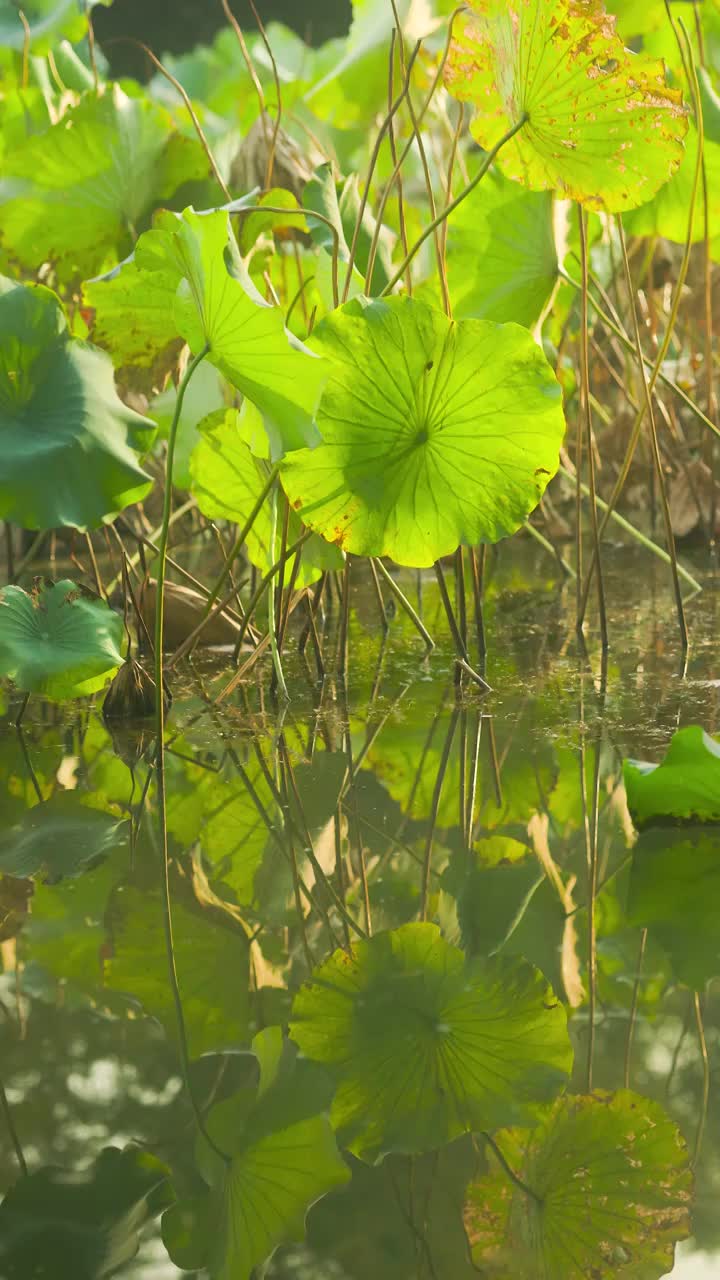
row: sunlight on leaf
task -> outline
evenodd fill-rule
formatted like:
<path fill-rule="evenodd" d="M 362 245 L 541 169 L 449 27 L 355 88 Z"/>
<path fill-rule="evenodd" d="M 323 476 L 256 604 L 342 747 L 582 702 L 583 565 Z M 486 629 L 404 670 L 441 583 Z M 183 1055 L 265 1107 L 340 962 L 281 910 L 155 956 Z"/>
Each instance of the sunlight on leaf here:
<path fill-rule="evenodd" d="M 471 128 L 477 141 L 488 151 L 526 115 L 522 130 L 499 151 L 498 163 L 504 174 L 536 190 L 554 189 L 590 208 L 612 212 L 631 208 L 651 198 L 679 166 L 687 122 L 679 92 L 666 86 L 663 66 L 628 52 L 615 32 L 615 21 L 598 0 L 471 0 L 468 15 L 458 21 L 445 72 L 445 85 L 455 98 L 472 103 L 478 111 Z"/>
<path fill-rule="evenodd" d="M 536 1130 L 506 1130 L 494 1138 L 508 1164 L 533 1195 L 513 1184 L 496 1159 L 491 1157 L 492 1172 L 471 1186 L 465 1210 L 465 1224 L 475 1263 L 494 1280 L 610 1280 L 623 1273 L 637 1280 L 654 1280 L 672 1269 L 675 1242 L 689 1235 L 692 1182 L 686 1147 L 679 1131 L 657 1104 L 628 1091 L 559 1099 Z"/>
<path fill-rule="evenodd" d="M 324 320 L 313 333 L 312 346 L 333 360 L 317 420 L 324 440 L 318 449 L 297 451 L 284 459 L 281 474 L 286 493 L 306 524 L 343 549 L 359 555 L 391 555 L 400 565 L 425 566 L 464 543 L 493 542 L 514 532 L 537 503 L 557 466 L 564 425 L 559 386 L 543 354 L 523 328 L 474 320 L 452 323 L 440 312 L 406 297 L 384 301 L 353 300 Z"/>
<path fill-rule="evenodd" d="M 53 263 L 62 281 L 72 281 L 93 275 L 129 252 L 143 218 L 159 201 L 169 198 L 184 182 L 203 177 L 208 165 L 197 139 L 180 134 L 169 113 L 143 96 L 129 96 L 115 84 L 99 92 L 89 91 L 59 121 L 43 133 L 33 134 L 5 160 L 3 176 L 8 190 L 0 186 L 0 246 L 32 272 L 45 260 Z"/>
<path fill-rule="evenodd" d="M 108 812 L 88 807 L 75 792 L 65 790 L 25 811 L 19 821 L 6 827 L 0 834 L 0 872 L 17 877 L 27 877 L 38 874 L 51 883 L 66 877 L 79 874 L 87 867 L 115 852 L 120 853 L 126 848 L 129 834 L 129 823 Z"/>
<path fill-rule="evenodd" d="M 466 1131 L 483 1129 L 532 1112 L 532 1104 L 552 1098 L 564 1083 L 573 1061 L 564 1012 L 540 973 L 523 961 L 467 959 L 461 951 L 447 944 L 434 924 L 409 924 L 354 945 L 352 954 L 337 950 L 295 997 L 290 1032 L 307 1057 L 327 1065 L 338 1082 L 332 1110 L 333 1123 L 349 1149 L 369 1160 L 388 1150 L 419 1152 L 437 1147 Z"/>

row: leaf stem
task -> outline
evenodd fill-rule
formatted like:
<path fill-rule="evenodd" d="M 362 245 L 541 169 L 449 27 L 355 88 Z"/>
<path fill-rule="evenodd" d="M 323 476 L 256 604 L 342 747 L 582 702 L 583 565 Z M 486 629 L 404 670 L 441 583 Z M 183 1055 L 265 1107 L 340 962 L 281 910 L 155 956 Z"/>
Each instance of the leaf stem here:
<path fill-rule="evenodd" d="M 521 130 L 529 118 L 525 111 L 516 123 L 503 136 L 486 156 L 477 174 L 463 189 L 429 224 L 422 233 L 379 296 L 383 297 L 390 293 L 403 276 L 408 266 L 424 243 L 456 208 L 467 198 L 485 175 L 503 146 Z"/>
<path fill-rule="evenodd" d="M 499 1146 L 487 1131 L 482 1131 L 481 1136 L 492 1151 L 510 1181 L 527 1196 L 540 1205 L 544 1202 L 542 1198 L 513 1171 Z"/>

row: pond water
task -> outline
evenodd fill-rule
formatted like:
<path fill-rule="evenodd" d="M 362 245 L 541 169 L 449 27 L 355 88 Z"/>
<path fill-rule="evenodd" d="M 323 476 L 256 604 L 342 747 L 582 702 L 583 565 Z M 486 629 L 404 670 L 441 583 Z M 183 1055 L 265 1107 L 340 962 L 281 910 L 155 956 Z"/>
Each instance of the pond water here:
<path fill-rule="evenodd" d="M 604 678 L 593 626 L 583 654 L 574 635 L 574 586 L 559 584 L 551 560 L 514 544 L 490 563 L 485 614 L 489 695 L 469 686 L 458 696 L 435 579 L 423 578 L 419 608 L 438 645 L 429 658 L 405 614 L 396 614 L 383 641 L 371 582 L 360 579 L 352 596 L 347 689 L 329 677 L 321 684 L 290 636 L 285 664 L 291 703 L 280 709 L 269 694 L 269 667 L 258 664 L 246 685 L 214 703 L 229 677 L 227 656 L 201 652 L 175 676 L 165 767 L 169 861 L 163 861 L 151 737 L 107 729 L 98 704 L 57 707 L 32 698 L 19 733 L 13 725 L 18 696 L 0 689 L 0 952 L 1 1192 L 53 1165 L 85 1175 L 32 1177 L 0 1237 L 0 1276 L 122 1276 L 145 1280 L 204 1273 L 218 1222 L 176 1219 L 173 1229 L 188 1271 L 169 1261 L 157 1215 L 142 1221 L 146 1193 L 154 1211 L 169 1202 L 161 1161 L 182 1204 L 204 1195 L 209 1168 L 261 1101 L 251 1041 L 260 1032 L 260 1092 L 277 1067 L 275 1029 L 291 1021 L 307 1056 L 319 1035 L 345 1046 L 345 1064 L 325 1060 L 328 1071 L 344 1070 L 341 1157 L 323 1147 L 318 1105 L 303 1108 L 305 1060 L 286 1064 L 288 1114 L 302 1141 L 282 1147 L 283 1125 L 265 1111 L 244 1146 L 252 1148 L 229 1200 L 237 1230 L 262 1254 L 284 1239 L 262 1274 L 273 1280 L 460 1279 L 478 1274 L 500 1167 L 484 1140 L 456 1135 L 441 1102 L 428 1103 L 413 1039 L 396 1011 L 400 986 L 420 1019 L 427 989 L 378 947 L 365 953 L 365 980 L 351 1030 L 340 993 L 351 942 L 423 919 L 440 926 L 447 945 L 515 975 L 528 960 L 549 982 L 544 1008 L 566 1007 L 574 1055 L 570 1091 L 629 1089 L 660 1104 L 681 1130 L 694 1164 L 691 1238 L 678 1249 L 673 1277 L 708 1280 L 720 1269 L 720 1111 L 712 1078 L 720 1040 L 720 882 L 710 866 L 691 884 L 683 873 L 683 830 L 669 835 L 650 875 L 624 802 L 622 759 L 661 760 L 675 729 L 689 723 L 720 732 L 720 681 L 717 666 L 718 597 L 712 583 L 687 608 L 693 644 L 684 670 L 667 571 L 640 553 L 614 551 L 606 570 L 612 645 Z M 605 1201 L 642 1227 L 649 1181 L 664 1179 L 678 1152 L 658 1141 L 654 1167 L 640 1168 L 639 1190 L 606 1174 Z M 602 1271 L 580 1261 L 594 1246 L 580 1215 L 566 1224 L 567 1255 L 551 1276 L 614 1275 L 599 1236 Z M 552 1100 L 549 1038 L 556 1035 L 549 1022 L 536 1044 L 538 1093 Z M 511 1080 L 514 1047 L 500 1044 L 497 1096 L 534 1088 Z M 664 1222 L 650 1217 L 659 1259 L 637 1275 L 661 1277 Z M 514 1036 L 533 1040 L 517 979 Z M 332 953 L 337 961 L 293 1007 L 294 995 Z M 415 1132 L 419 1153 L 379 1156 L 384 1144 L 408 1150 Z M 425 932 L 421 967 L 440 944 Z M 131 1145 L 136 1154 L 115 1160 L 101 1151 Z M 402 584 L 417 605 L 417 577 L 406 573 Z M 332 654 L 336 620 L 328 618 L 325 651 Z M 317 1198 L 299 1242 L 304 1205 Z M 488 1275 L 514 1274 L 503 1259 Z M 582 1187 L 584 1151 L 573 1166 Z M 456 1030 L 436 1024 L 436 1038 Z"/>

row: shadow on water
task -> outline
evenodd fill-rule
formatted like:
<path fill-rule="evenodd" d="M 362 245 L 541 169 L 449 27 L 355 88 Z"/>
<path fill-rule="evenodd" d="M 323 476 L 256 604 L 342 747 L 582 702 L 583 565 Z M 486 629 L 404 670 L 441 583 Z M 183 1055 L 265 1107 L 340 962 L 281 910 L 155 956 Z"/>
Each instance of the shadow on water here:
<path fill-rule="evenodd" d="M 289 641 L 286 674 L 292 698 L 281 710 L 268 694 L 270 668 L 259 665 L 228 701 L 212 702 L 227 680 L 226 660 L 204 654 L 178 677 L 166 751 L 168 863 L 161 856 L 151 740 L 105 727 L 98 704 L 58 708 L 33 700 L 19 734 L 12 725 L 10 692 L 0 690 L 3 815 L 0 843 L 1 1060 L 0 1276 L 169 1278 L 183 1273 L 292 1280 L 461 1280 L 465 1276 L 660 1277 L 672 1269 L 672 1242 L 690 1234 L 674 1265 L 678 1280 L 714 1275 L 720 1262 L 720 1117 L 709 1082 L 719 1037 L 720 879 L 712 836 L 705 836 L 703 875 L 687 879 L 688 832 L 666 832 L 661 850 L 637 842 L 622 786 L 622 758 L 659 760 L 679 725 L 720 731 L 716 598 L 710 588 L 692 606 L 693 645 L 686 673 L 680 670 L 671 598 L 658 573 L 631 554 L 618 559 L 607 577 L 613 641 L 606 672 L 578 649 L 567 605 L 541 559 L 511 555 L 499 563 L 487 591 L 488 696 L 456 691 L 448 647 L 428 657 L 403 614 L 381 638 L 369 582 L 357 586 L 350 620 L 348 690 L 329 677 L 322 685 Z M 424 579 L 419 607 L 430 630 L 443 635 L 437 583 Z M 402 583 L 417 604 L 415 576 Z"/>

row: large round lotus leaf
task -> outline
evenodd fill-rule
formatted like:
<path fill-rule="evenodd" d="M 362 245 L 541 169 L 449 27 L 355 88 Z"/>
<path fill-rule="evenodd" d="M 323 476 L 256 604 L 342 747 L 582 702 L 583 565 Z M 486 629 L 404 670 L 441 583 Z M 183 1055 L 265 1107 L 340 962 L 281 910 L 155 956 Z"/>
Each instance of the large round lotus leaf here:
<path fill-rule="evenodd" d="M 64 791 L 26 810 L 17 823 L 8 825 L 0 834 L 0 872 L 16 877 L 27 877 L 38 874 L 52 882 L 62 878 L 79 874 L 90 864 L 125 846 L 128 838 L 129 823 L 105 811 L 87 807 L 75 792 Z"/>
<path fill-rule="evenodd" d="M 610 1280 L 625 1274 L 633 1280 L 654 1280 L 672 1270 L 675 1242 L 689 1235 L 692 1182 L 686 1147 L 679 1130 L 656 1103 L 629 1091 L 560 1098 L 535 1131 L 505 1130 L 494 1137 L 507 1163 L 534 1195 L 529 1195 L 512 1182 L 494 1158 L 491 1173 L 470 1186 L 465 1211 L 465 1223 L 475 1265 L 496 1280 Z"/>
<path fill-rule="evenodd" d="M 212 519 L 227 519 L 240 526 L 245 524 L 268 481 L 268 466 L 255 456 L 242 438 L 236 410 L 217 410 L 199 424 L 200 439 L 190 458 L 191 490 L 201 511 Z M 261 508 L 248 536 L 246 545 L 249 561 L 265 573 L 278 560 L 281 550 L 281 520 L 278 518 L 273 548 L 270 505 L 267 501 Z M 339 550 L 313 535 L 303 547 L 300 567 L 295 585 L 300 588 L 315 582 L 323 571 L 342 569 L 343 557 Z M 292 545 L 302 534 L 302 524 L 297 514 L 291 510 L 288 523 L 288 545 Z M 287 582 L 292 571 L 291 563 L 284 573 Z"/>
<path fill-rule="evenodd" d="M 501 149 L 497 162 L 506 175 L 537 190 L 555 189 L 593 209 L 618 212 L 648 201 L 680 164 L 687 121 L 679 92 L 667 88 L 663 66 L 627 51 L 615 31 L 615 23 L 600 0 L 470 0 L 469 13 L 458 21 L 445 71 L 445 85 L 454 96 L 479 108 L 471 129 L 483 148 L 492 149 L 511 128 L 528 116 L 519 133 Z"/>
<path fill-rule="evenodd" d="M 512 321 L 530 327 L 537 321 L 550 296 L 557 278 L 558 264 L 554 233 L 552 199 L 550 192 L 531 192 L 506 178 L 500 171 L 492 170 L 447 220 L 446 264 L 454 317 L 459 320 L 468 317 L 487 319 L 502 323 Z M 423 285 L 418 296 L 423 297 L 426 289 L 431 289 L 435 302 L 440 300 L 439 286 L 435 278 L 431 284 Z"/>
<path fill-rule="evenodd" d="M 97 93 L 90 91 L 57 122 L 43 133 L 32 134 L 5 159 L 0 199 L 0 247 L 33 273 L 43 261 L 51 261 L 63 282 L 88 277 L 129 252 L 143 218 L 162 200 L 171 196 L 182 183 L 204 177 L 208 164 L 199 142 L 178 132 L 169 113 L 146 97 L 129 97 L 116 84 Z"/>
<path fill-rule="evenodd" d="M 123 634 L 123 620 L 101 600 L 90 596 L 68 579 L 47 587 L 39 585 L 29 594 L 16 585 L 0 589 L 0 674 L 11 678 L 19 689 L 55 700 L 87 695 L 103 687 L 124 661 L 120 650 Z"/>
<path fill-rule="evenodd" d="M 659 765 L 627 759 L 623 763 L 623 775 L 629 809 L 634 822 L 638 827 L 660 819 L 689 820 L 720 823 L 720 742 L 710 736 L 698 725 L 688 725 L 677 731 L 671 741 L 664 759 Z"/>
<path fill-rule="evenodd" d="M 345 1146 L 367 1158 L 389 1150 L 416 1152 L 437 1148 L 463 1132 L 488 1129 L 529 1113 L 534 1102 L 549 1100 L 564 1085 L 573 1062 L 564 1011 L 540 973 L 522 960 L 466 959 L 462 952 L 446 942 L 434 924 L 409 924 L 354 945 L 351 955 L 338 949 L 294 999 L 291 1035 L 307 1057 L 326 1064 L 338 1080 L 331 1116 Z"/>
<path fill-rule="evenodd" d="M 112 366 L 106 355 L 89 345 L 69 338 L 63 311 L 57 297 L 43 286 L 25 287 L 0 276 L 0 512 L 0 516 L 28 528 L 51 528 L 65 525 L 82 529 L 96 526 L 148 494 L 152 482 L 140 466 L 136 451 L 148 448 L 156 426 L 124 405 L 115 392 Z"/>
<path fill-rule="evenodd" d="M 347 551 L 362 555 L 389 555 L 400 564 L 425 567 L 461 545 L 495 541 L 514 532 L 538 502 L 557 465 L 564 427 L 560 388 L 544 356 L 527 331 L 514 324 L 502 326 L 479 320 L 451 322 L 439 311 L 407 297 L 369 302 L 357 298 L 323 320 L 313 335 L 312 346 L 332 358 L 331 371 L 317 419 L 324 442 L 314 450 L 299 450 L 284 458 L 281 473 L 286 492 L 307 525 Z"/>

